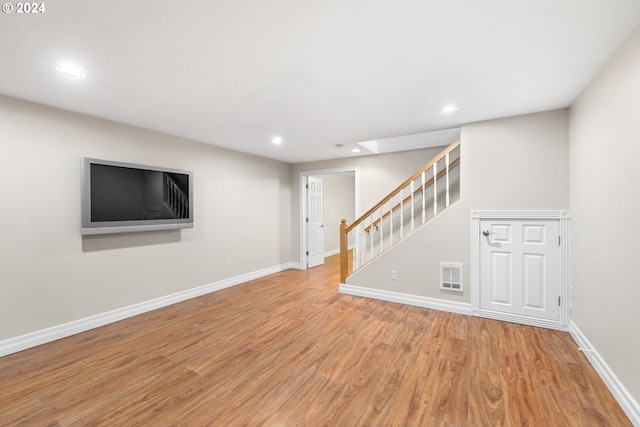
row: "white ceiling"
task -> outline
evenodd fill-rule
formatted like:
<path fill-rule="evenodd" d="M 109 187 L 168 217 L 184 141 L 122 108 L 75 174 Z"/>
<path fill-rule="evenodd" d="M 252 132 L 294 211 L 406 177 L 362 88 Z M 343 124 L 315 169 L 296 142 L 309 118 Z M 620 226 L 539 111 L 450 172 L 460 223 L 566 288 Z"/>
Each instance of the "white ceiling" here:
<path fill-rule="evenodd" d="M 640 24 L 640 0 L 190 0 L 57 0 L 44 2 L 46 11 L 39 14 L 4 13 L 0 18 L 0 93 L 291 163 L 350 156 L 358 142 L 377 140 L 388 151 L 393 151 L 393 137 L 453 128 L 465 123 L 569 106 L 635 27 Z M 61 61 L 73 61 L 85 69 L 85 79 L 65 77 L 55 69 Z M 440 114 L 443 105 L 454 103 L 460 110 L 447 115 Z M 280 135 L 284 141 L 279 147 L 269 143 L 273 135 Z"/>

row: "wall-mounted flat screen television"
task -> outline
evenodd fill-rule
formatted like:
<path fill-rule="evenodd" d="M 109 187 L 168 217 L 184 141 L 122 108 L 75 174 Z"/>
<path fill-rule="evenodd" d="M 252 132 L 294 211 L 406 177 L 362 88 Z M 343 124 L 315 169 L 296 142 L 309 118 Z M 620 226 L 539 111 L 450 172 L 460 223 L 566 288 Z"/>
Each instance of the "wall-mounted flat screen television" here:
<path fill-rule="evenodd" d="M 82 218 L 81 235 L 91 235 L 177 229 L 193 227 L 193 172 L 180 170 L 88 158 L 82 158 L 81 198 Z"/>

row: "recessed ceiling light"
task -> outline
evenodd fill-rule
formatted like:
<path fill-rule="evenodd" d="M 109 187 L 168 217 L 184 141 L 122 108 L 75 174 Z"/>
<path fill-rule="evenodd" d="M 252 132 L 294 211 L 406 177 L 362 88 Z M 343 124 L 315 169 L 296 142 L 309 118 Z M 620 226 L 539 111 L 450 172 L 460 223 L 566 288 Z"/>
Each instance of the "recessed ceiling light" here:
<path fill-rule="evenodd" d="M 355 148 L 350 151 L 353 153 L 359 153 L 360 151 L 360 149 L 356 148 Z"/>
<path fill-rule="evenodd" d="M 278 145 L 282 143 L 283 141 L 283 139 L 282 138 L 278 136 L 274 136 L 272 139 L 272 143 Z"/>
<path fill-rule="evenodd" d="M 452 104 L 451 104 L 444 106 L 441 111 L 442 114 L 450 114 L 458 110 L 458 107 Z"/>
<path fill-rule="evenodd" d="M 74 64 L 65 63 L 61 64 L 57 67 L 57 70 L 67 76 L 78 78 L 84 78 L 87 76 L 82 69 Z"/>

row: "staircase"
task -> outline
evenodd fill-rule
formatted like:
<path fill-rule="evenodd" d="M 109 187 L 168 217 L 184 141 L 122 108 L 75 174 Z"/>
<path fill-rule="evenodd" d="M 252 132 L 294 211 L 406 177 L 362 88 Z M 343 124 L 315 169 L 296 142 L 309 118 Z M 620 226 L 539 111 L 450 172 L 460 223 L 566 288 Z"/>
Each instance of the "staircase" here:
<path fill-rule="evenodd" d="M 164 195 L 164 203 L 173 219 L 189 218 L 189 199 L 185 191 L 182 187 L 180 182 L 175 179 L 170 173 L 163 173 L 164 181 L 163 191 Z"/>
<path fill-rule="evenodd" d="M 431 220 L 442 213 L 460 198 L 460 140 L 458 139 L 400 185 L 349 226 L 343 218 L 340 228 L 340 279 L 343 284 L 349 275 L 391 248 Z M 351 261 L 348 255 L 351 251 Z"/>

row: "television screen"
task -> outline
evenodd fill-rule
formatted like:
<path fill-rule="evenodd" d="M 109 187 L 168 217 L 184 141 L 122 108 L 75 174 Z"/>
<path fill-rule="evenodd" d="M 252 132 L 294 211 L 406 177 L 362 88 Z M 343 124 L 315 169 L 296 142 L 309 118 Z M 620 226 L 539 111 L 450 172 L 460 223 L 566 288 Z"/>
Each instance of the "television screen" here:
<path fill-rule="evenodd" d="M 82 158 L 82 234 L 87 235 L 187 228 L 193 227 L 192 173 L 187 171 L 86 158 Z"/>

